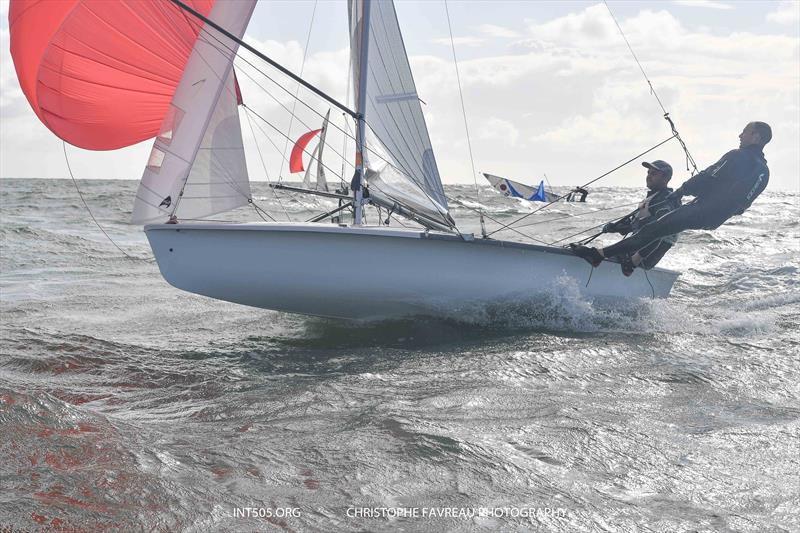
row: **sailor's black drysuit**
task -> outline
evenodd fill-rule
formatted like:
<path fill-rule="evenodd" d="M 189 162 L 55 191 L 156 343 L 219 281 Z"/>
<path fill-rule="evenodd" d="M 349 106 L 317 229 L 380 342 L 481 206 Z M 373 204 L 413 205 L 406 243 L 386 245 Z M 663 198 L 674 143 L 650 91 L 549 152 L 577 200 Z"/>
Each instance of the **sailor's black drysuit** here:
<path fill-rule="evenodd" d="M 624 235 L 638 232 L 647 225 L 654 222 L 677 207 L 680 201 L 667 199 L 673 190 L 669 188 L 664 188 L 656 191 L 649 190 L 647 196 L 636 211 L 616 222 L 608 224 L 604 229 L 605 232 L 614 232 Z M 676 235 L 669 235 L 653 240 L 637 251 L 642 260 L 640 266 L 648 270 L 654 267 L 678 239 Z"/>
<path fill-rule="evenodd" d="M 696 196 L 694 200 L 669 212 L 631 236 L 603 249 L 604 257 L 612 257 L 634 252 L 654 241 L 687 229 L 715 229 L 733 216 L 743 213 L 764 190 L 769 180 L 769 171 L 761 147 L 754 145 L 734 150 L 727 153 L 716 163 L 689 179 L 676 191 L 684 195 Z"/>

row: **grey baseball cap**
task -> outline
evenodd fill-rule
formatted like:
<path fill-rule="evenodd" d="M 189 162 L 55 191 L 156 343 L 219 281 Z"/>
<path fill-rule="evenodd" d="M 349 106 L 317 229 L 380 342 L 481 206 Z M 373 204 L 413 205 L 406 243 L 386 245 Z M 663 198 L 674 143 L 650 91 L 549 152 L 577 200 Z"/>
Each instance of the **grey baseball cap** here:
<path fill-rule="evenodd" d="M 656 160 L 652 162 L 643 162 L 641 165 L 647 168 L 663 172 L 668 179 L 672 177 L 673 170 L 670 164 L 662 160 Z"/>

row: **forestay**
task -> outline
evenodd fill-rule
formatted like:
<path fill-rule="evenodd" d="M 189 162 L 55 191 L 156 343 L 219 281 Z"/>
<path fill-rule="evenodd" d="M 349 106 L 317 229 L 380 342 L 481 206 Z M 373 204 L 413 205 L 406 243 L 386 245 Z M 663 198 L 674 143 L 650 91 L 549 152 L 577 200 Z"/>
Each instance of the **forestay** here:
<path fill-rule="evenodd" d="M 371 195 L 376 199 L 395 200 L 416 211 L 451 226 L 452 221 L 447 212 L 447 203 L 425 121 L 401 34 L 393 1 L 350 0 L 349 7 L 351 46 L 357 110 L 363 114 L 368 127 L 365 136 L 366 151 L 362 155 Z"/>
<path fill-rule="evenodd" d="M 236 91 L 232 65 L 238 45 L 206 24 L 197 40 L 155 143 L 138 189 L 132 217 L 132 223 L 161 222 L 176 211 L 181 218 L 198 218 L 226 211 L 248 203 L 251 197 L 238 114 Z M 209 18 L 239 38 L 243 35 L 255 6 L 255 0 L 217 0 Z"/>

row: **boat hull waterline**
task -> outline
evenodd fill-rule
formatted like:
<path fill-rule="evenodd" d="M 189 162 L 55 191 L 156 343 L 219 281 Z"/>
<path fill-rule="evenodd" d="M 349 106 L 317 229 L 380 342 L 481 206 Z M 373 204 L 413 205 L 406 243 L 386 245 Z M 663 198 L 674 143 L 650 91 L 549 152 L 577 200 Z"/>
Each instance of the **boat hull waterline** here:
<path fill-rule="evenodd" d="M 553 294 L 557 284 L 571 277 L 586 297 L 631 298 L 667 297 L 679 273 L 657 267 L 646 274 L 638 268 L 632 276 L 624 278 L 618 264 L 606 262 L 592 272 L 589 264 L 560 248 L 484 239 L 465 240 L 457 236 L 442 233 L 382 227 L 350 227 L 304 223 L 193 224 L 149 225 L 144 228 L 162 275 L 172 286 L 189 292 L 244 305 L 299 314 L 348 319 L 382 319 L 415 315 L 456 316 L 460 309 L 512 300 L 535 299 L 537 295 Z"/>

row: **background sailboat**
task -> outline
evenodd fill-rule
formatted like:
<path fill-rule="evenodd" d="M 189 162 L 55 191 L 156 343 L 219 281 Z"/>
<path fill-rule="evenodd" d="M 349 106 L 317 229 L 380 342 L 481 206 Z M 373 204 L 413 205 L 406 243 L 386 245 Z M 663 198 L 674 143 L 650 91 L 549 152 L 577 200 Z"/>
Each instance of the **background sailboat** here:
<path fill-rule="evenodd" d="M 307 189 L 311 189 L 311 170 L 314 166 L 316 170 L 316 174 L 315 190 L 328 192 L 328 187 L 323 162 L 323 155 L 327 130 L 330 116 L 329 110 L 320 129 L 311 131 L 304 134 L 299 138 L 293 147 L 290 158 L 290 173 L 296 173 L 304 171 L 303 186 Z M 305 148 L 315 135 L 319 135 L 318 143 L 312 152 L 308 167 L 304 169 L 302 157 Z"/>
<path fill-rule="evenodd" d="M 505 196 L 516 198 L 521 198 L 529 201 L 546 202 L 556 201 L 559 197 L 553 193 L 546 190 L 544 180 L 541 180 L 538 186 L 534 187 L 494 175 L 483 172 L 484 177 L 490 182 L 495 189 Z"/>

